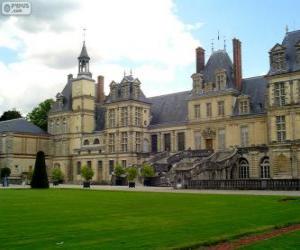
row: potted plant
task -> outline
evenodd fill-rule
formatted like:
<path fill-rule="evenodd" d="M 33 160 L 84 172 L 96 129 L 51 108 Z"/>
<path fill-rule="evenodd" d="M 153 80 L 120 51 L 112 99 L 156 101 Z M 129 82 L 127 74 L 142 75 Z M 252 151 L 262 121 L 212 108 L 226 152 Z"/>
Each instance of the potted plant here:
<path fill-rule="evenodd" d="M 137 171 L 136 167 L 132 166 L 132 167 L 127 168 L 127 178 L 129 183 L 128 184 L 129 188 L 135 188 L 135 183 L 134 179 L 135 180 L 137 176 Z"/>
<path fill-rule="evenodd" d="M 3 186 L 5 187 L 9 186 L 8 177 L 10 176 L 11 172 L 10 168 L 6 167 L 5 167 L 1 169 L 1 177 Z"/>
<path fill-rule="evenodd" d="M 87 166 L 83 166 L 81 170 L 81 176 L 83 177 L 85 181 L 83 183 L 83 187 L 86 188 L 90 188 L 90 181 L 92 178 L 94 174 L 93 170 L 89 167 Z"/>
<path fill-rule="evenodd" d="M 52 171 L 52 175 L 53 185 L 56 186 L 60 184 L 58 183 L 62 183 L 64 179 L 64 177 L 63 173 L 60 168 L 54 168 Z"/>
<path fill-rule="evenodd" d="M 123 182 L 126 172 L 125 168 L 124 168 L 118 163 L 117 163 L 114 169 L 114 174 L 116 177 L 116 184 L 117 186 L 121 186 L 123 183 Z"/>
<path fill-rule="evenodd" d="M 144 186 L 150 186 L 151 184 L 151 178 L 155 176 L 155 172 L 153 167 L 150 165 L 146 163 L 144 164 L 143 165 L 141 171 L 141 175 L 144 179 Z"/>

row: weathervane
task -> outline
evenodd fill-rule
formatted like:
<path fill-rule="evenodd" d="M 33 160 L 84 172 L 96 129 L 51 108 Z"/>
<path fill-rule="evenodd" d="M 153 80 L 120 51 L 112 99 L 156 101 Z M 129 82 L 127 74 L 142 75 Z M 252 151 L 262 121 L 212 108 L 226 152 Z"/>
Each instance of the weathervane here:
<path fill-rule="evenodd" d="M 285 29 L 286 33 L 288 33 L 289 29 L 288 30 L 288 26 L 287 24 Z"/>
<path fill-rule="evenodd" d="M 226 51 L 226 37 L 224 35 L 224 51 Z"/>
<path fill-rule="evenodd" d="M 84 28 L 83 29 L 83 42 L 85 42 L 86 34 L 86 30 L 88 29 Z"/>
<path fill-rule="evenodd" d="M 211 39 L 211 51 L 214 52 L 214 39 Z"/>

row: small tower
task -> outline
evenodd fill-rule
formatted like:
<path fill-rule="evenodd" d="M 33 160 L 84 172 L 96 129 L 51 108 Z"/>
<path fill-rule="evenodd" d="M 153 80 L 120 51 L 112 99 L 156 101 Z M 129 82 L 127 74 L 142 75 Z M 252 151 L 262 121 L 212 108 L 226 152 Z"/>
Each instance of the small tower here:
<path fill-rule="evenodd" d="M 85 41 L 84 40 L 81 52 L 78 58 L 78 77 L 83 76 L 87 76 L 91 78 L 92 78 L 92 75 L 89 70 L 89 63 L 90 57 L 88 55 L 85 43 Z"/>

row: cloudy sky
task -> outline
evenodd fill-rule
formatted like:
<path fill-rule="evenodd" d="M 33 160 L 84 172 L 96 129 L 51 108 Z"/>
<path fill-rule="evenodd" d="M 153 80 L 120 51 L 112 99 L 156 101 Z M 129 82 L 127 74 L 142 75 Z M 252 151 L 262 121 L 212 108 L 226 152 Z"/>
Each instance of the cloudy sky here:
<path fill-rule="evenodd" d="M 25 114 L 41 101 L 52 97 L 64 87 L 68 73 L 77 74 L 77 59 L 83 40 L 82 29 L 87 27 L 86 42 L 91 61 L 90 67 L 94 77 L 100 74 L 105 76 L 106 94 L 111 80 L 120 81 L 125 71 L 132 69 L 134 75 L 141 80 L 144 93 L 148 96 L 163 94 L 190 89 L 192 84 L 190 77 L 194 70 L 194 49 L 200 45 L 206 49 L 207 58 L 211 52 L 210 44 L 213 37 L 216 49 L 224 47 L 223 40 L 227 40 L 227 51 L 231 54 L 231 39 L 236 36 L 243 41 L 243 71 L 245 77 L 265 74 L 268 69 L 268 51 L 276 42 L 280 42 L 284 35 L 285 25 L 289 25 L 290 29 L 299 29 L 298 12 L 300 5 L 296 0 L 285 1 L 285 6 L 270 0 L 260 1 L 243 1 L 243 6 L 236 0 L 227 1 L 215 0 L 106 0 L 32 0 L 32 14 L 28 16 L 18 16 L 8 17 L 0 14 L 0 112 L 12 108 L 16 108 Z M 218 29 L 220 33 L 220 41 L 217 40 Z M 282 11 L 289 14 L 282 16 Z"/>

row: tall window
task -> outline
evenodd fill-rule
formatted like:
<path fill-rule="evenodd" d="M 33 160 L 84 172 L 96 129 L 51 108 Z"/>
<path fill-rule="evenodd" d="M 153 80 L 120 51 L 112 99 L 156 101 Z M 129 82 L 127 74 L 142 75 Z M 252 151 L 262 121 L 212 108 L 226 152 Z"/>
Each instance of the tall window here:
<path fill-rule="evenodd" d="M 141 150 L 141 132 L 136 132 L 136 152 L 140 152 Z"/>
<path fill-rule="evenodd" d="M 109 160 L 109 173 L 111 176 L 114 170 L 114 160 Z"/>
<path fill-rule="evenodd" d="M 211 103 L 206 103 L 206 113 L 207 117 L 211 117 L 212 115 L 212 108 Z"/>
<path fill-rule="evenodd" d="M 241 146 L 243 147 L 247 147 L 249 144 L 248 127 L 246 126 L 242 126 L 241 129 Z"/>
<path fill-rule="evenodd" d="M 225 149 L 225 129 L 219 129 L 218 132 L 218 148 L 222 150 L 223 149 Z"/>
<path fill-rule="evenodd" d="M 195 149 L 201 149 L 201 133 L 202 132 L 198 131 L 194 133 L 195 147 Z"/>
<path fill-rule="evenodd" d="M 218 90 L 223 89 L 224 89 L 225 85 L 226 78 L 224 73 L 217 73 L 216 76 L 216 85 Z"/>
<path fill-rule="evenodd" d="M 121 164 L 123 168 L 126 168 L 127 165 L 127 161 L 126 160 L 122 160 L 122 164 Z"/>
<path fill-rule="evenodd" d="M 135 125 L 137 126 L 141 126 L 142 124 L 142 108 L 140 107 L 135 107 Z"/>
<path fill-rule="evenodd" d="M 277 141 L 281 142 L 282 141 L 286 140 L 286 125 L 285 116 L 276 116 L 276 121 L 277 137 Z"/>
<path fill-rule="evenodd" d="M 109 135 L 109 153 L 114 153 L 115 151 L 115 134 L 111 133 Z"/>
<path fill-rule="evenodd" d="M 121 142 L 122 152 L 127 152 L 128 139 L 127 132 L 122 132 L 121 135 Z"/>
<path fill-rule="evenodd" d="M 170 133 L 166 133 L 168 134 L 164 134 L 164 150 L 166 151 L 170 151 L 171 149 L 171 138 Z"/>
<path fill-rule="evenodd" d="M 282 50 L 274 52 L 271 55 L 271 62 L 272 68 L 276 70 L 280 70 L 284 69 L 286 65 L 285 58 L 285 52 Z"/>
<path fill-rule="evenodd" d="M 249 177 L 249 165 L 247 160 L 246 159 L 242 159 L 240 162 L 239 167 L 239 178 L 244 179 L 250 178 Z"/>
<path fill-rule="evenodd" d="M 121 126 L 127 126 L 128 124 L 128 108 L 126 107 L 122 107 L 121 110 Z"/>
<path fill-rule="evenodd" d="M 76 170 L 78 176 L 79 175 L 81 174 L 81 163 L 79 160 L 77 163 L 77 172 Z"/>
<path fill-rule="evenodd" d="M 198 104 L 196 105 L 194 105 L 194 115 L 195 119 L 199 119 L 200 117 L 200 105 Z"/>
<path fill-rule="evenodd" d="M 218 115 L 220 116 L 224 116 L 225 113 L 224 108 L 224 101 L 219 101 L 218 104 Z"/>
<path fill-rule="evenodd" d="M 270 167 L 269 158 L 264 158 L 260 165 L 261 178 L 270 178 Z"/>
<path fill-rule="evenodd" d="M 177 134 L 177 139 L 178 147 L 178 151 L 182 151 L 185 150 L 185 134 L 184 132 L 180 132 L 178 133 Z"/>
<path fill-rule="evenodd" d="M 275 83 L 274 86 L 274 91 L 275 103 L 276 105 L 281 106 L 285 105 L 285 95 L 286 97 L 285 90 L 285 86 L 284 82 L 278 82 L 280 83 Z"/>
<path fill-rule="evenodd" d="M 240 100 L 239 104 L 240 108 L 240 113 L 243 114 L 249 113 L 249 100 Z"/>
<path fill-rule="evenodd" d="M 92 166 L 92 162 L 91 161 L 87 161 L 87 167 L 91 168 Z"/>
<path fill-rule="evenodd" d="M 108 116 L 109 122 L 109 127 L 111 128 L 115 127 L 115 115 L 116 115 L 115 113 L 115 109 L 110 109 L 108 113 L 109 117 Z"/>

